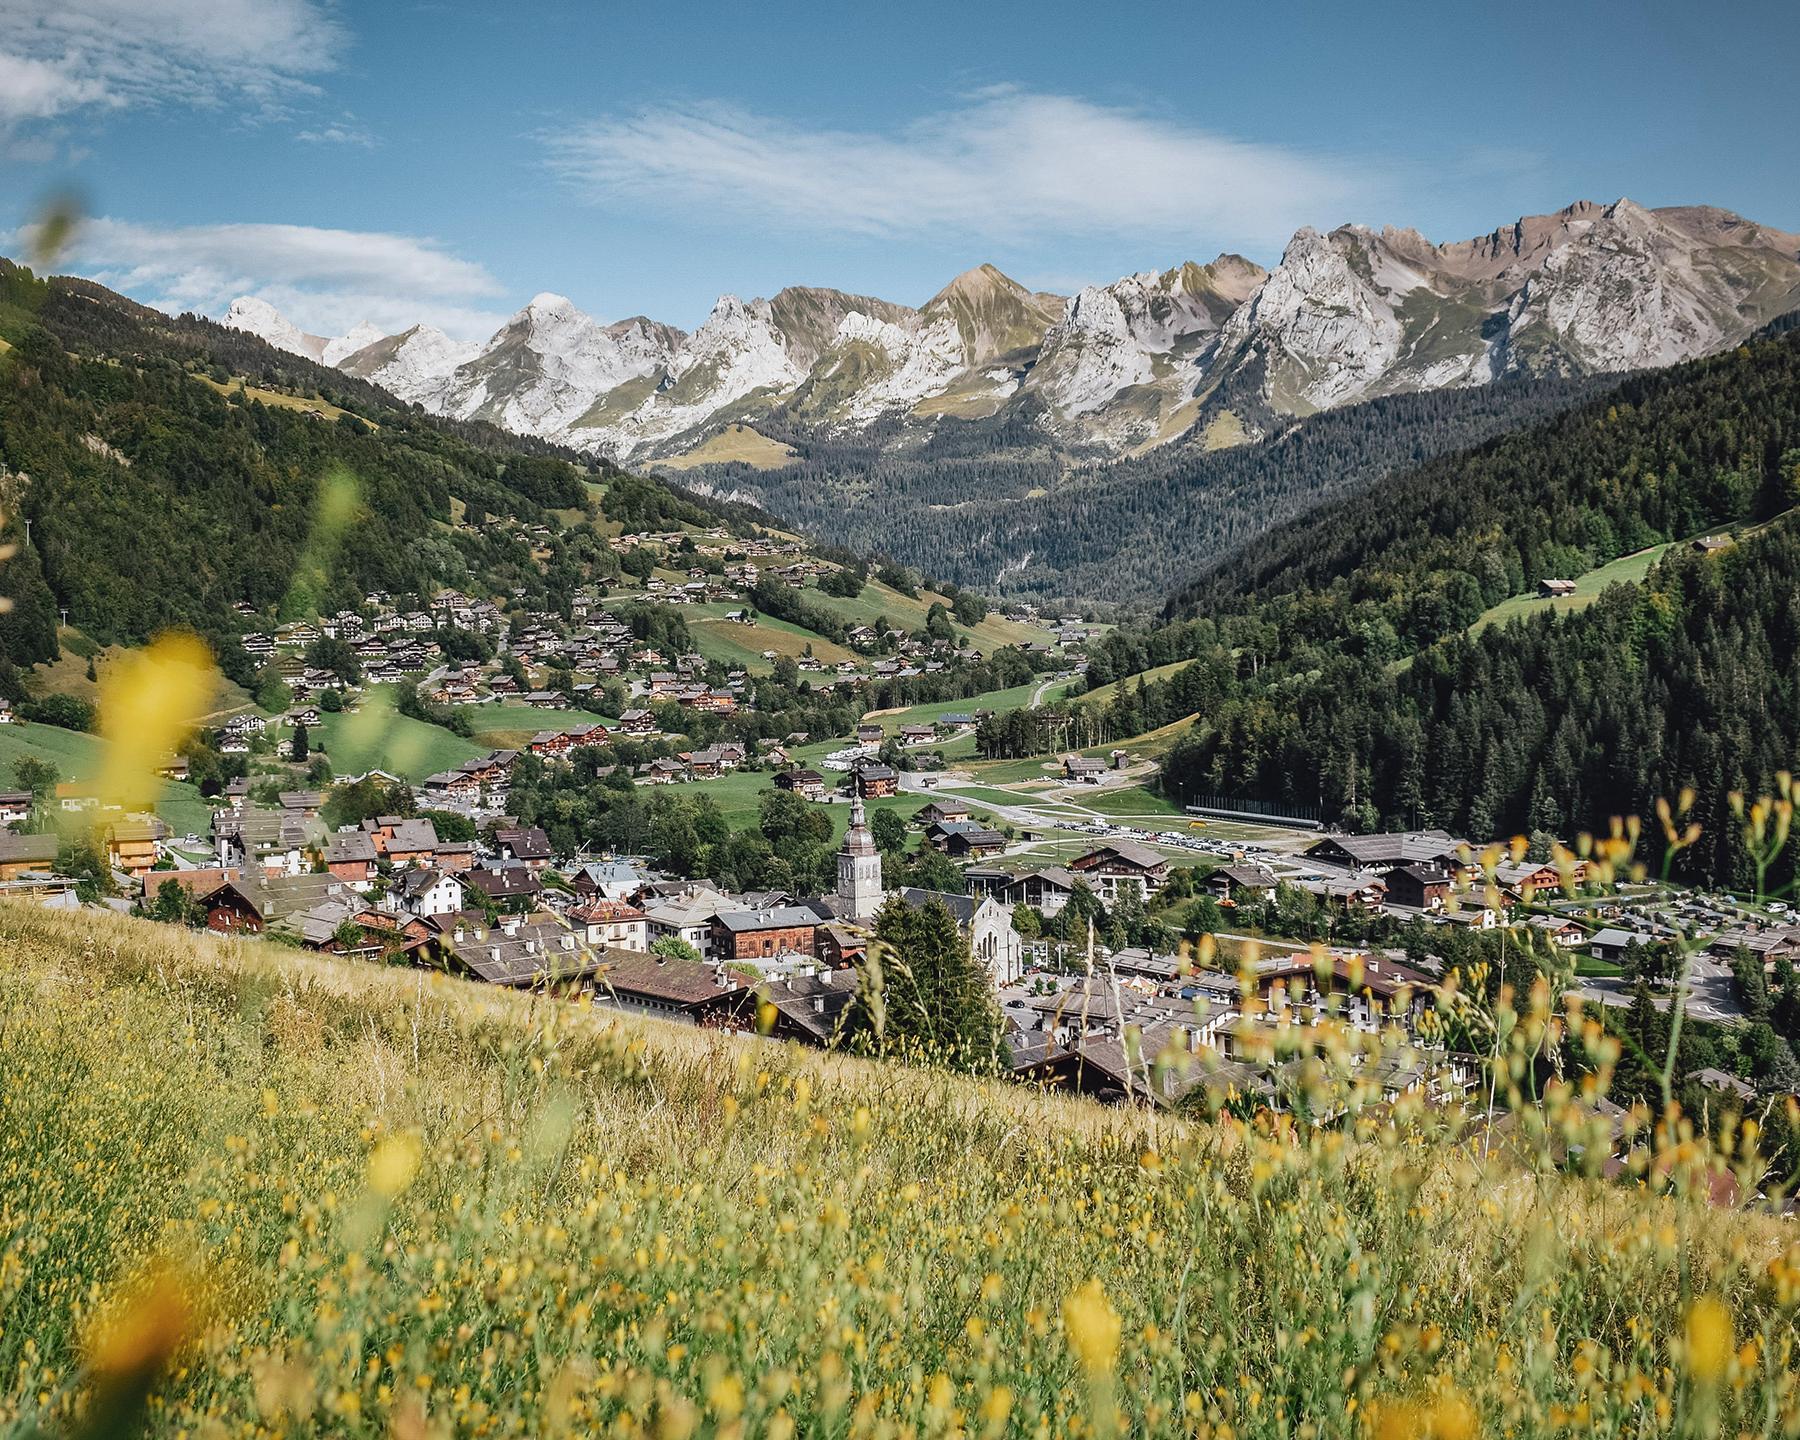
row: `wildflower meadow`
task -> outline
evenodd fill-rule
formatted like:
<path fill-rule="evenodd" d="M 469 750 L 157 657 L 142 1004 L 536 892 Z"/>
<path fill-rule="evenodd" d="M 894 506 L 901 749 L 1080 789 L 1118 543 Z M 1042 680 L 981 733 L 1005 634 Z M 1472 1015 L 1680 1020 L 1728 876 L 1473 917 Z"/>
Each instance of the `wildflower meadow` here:
<path fill-rule="evenodd" d="M 1705 1204 L 1705 1174 L 1731 1162 L 1688 1128 L 1657 1141 L 1666 1164 L 1625 1183 L 1584 1173 L 1565 1144 L 1591 1117 L 1575 1095 L 1550 1094 L 1532 1144 L 1489 1146 L 1404 1103 L 1324 1127 L 1276 1117 L 1179 1117 L 688 1029 L 429 975 L 184 934 L 124 919 L 0 906 L 0 1423 L 15 1433 L 222 1435 L 1407 1436 L 1800 1434 L 1800 1251 L 1791 1222 Z M 1512 1026 L 1522 1049 L 1545 1016 Z"/>

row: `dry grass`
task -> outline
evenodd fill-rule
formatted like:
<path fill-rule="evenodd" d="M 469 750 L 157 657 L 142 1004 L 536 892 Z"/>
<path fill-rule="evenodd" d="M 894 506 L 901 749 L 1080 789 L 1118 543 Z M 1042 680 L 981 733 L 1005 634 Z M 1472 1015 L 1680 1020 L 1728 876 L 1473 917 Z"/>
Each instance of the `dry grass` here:
<path fill-rule="evenodd" d="M 652 467 L 680 471 L 706 465 L 740 462 L 758 469 L 776 469 L 788 464 L 796 455 L 792 448 L 744 425 L 730 425 L 708 438 L 694 449 L 680 456 L 656 461 Z"/>
<path fill-rule="evenodd" d="M 1792 1423 L 1800 1249 L 1779 1223 L 1534 1168 L 1487 1165 L 1437 1138 L 1423 1111 L 1333 1132 L 1179 1120 L 641 1021 L 400 970 L 206 938 L 108 916 L 65 916 L 1 905 L 0 1368 L 0 1425 L 68 1427 L 169 1363 L 145 1417 L 152 1434 L 1067 1435 L 1358 1435 L 1459 1434 L 1609 1433 L 1767 1433 Z"/>
<path fill-rule="evenodd" d="M 221 384 L 204 375 L 193 375 L 195 379 L 224 395 L 240 393 L 272 407 L 302 411 L 317 410 L 326 421 L 334 421 L 348 412 L 322 399 L 310 399 L 247 384 L 240 379 L 235 379 L 227 384 Z M 372 429 L 380 429 L 374 421 L 358 415 L 357 418 Z"/>

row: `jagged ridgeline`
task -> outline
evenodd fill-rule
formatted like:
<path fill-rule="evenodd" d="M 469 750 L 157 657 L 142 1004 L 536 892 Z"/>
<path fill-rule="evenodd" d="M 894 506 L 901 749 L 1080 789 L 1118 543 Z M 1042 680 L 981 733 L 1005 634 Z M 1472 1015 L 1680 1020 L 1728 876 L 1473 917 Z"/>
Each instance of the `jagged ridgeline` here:
<path fill-rule="evenodd" d="M 1730 347 L 1800 301 L 1800 238 L 1710 206 L 1647 209 L 1625 200 L 1520 218 L 1474 239 L 1436 244 L 1412 230 L 1355 226 L 1297 232 L 1272 271 L 1233 254 L 1130 275 L 1065 296 L 1037 292 L 986 264 L 963 273 L 918 307 L 827 288 L 791 286 L 764 300 L 725 295 L 692 334 L 639 317 L 603 325 L 557 294 L 538 295 L 485 344 L 460 344 L 422 325 L 385 337 L 366 325 L 336 339 L 306 334 L 253 296 L 235 304 L 226 322 L 380 384 L 438 413 L 486 419 L 638 465 L 665 464 L 716 492 L 754 499 L 836 541 L 885 552 L 966 585 L 1074 600 L 1158 598 L 1203 564 L 1310 504 L 1533 420 L 1582 393 L 1557 382 L 1662 367 Z M 1362 405 L 1340 424 L 1315 418 Z"/>
<path fill-rule="evenodd" d="M 404 405 L 370 383 L 195 317 L 169 318 L 84 281 L 39 280 L 14 264 L 0 264 L 0 494 L 8 540 L 18 541 L 29 521 L 31 542 L 4 569 L 4 591 L 16 603 L 0 621 L 0 662 L 23 666 L 55 657 L 57 610 L 100 643 L 135 643 L 168 626 L 188 626 L 208 638 L 235 679 L 251 674 L 231 622 L 234 604 L 341 608 L 373 590 L 407 593 L 478 582 L 501 593 L 521 585 L 532 604 L 552 607 L 588 573 L 616 573 L 619 562 L 591 529 L 571 532 L 550 564 L 539 563 L 518 533 L 451 526 L 452 517 L 508 516 L 557 528 L 598 498 L 606 518 L 645 530 L 688 522 L 748 529 L 765 516 L 623 473 L 609 462 L 480 422 L 446 420 Z M 321 515 L 321 489 L 335 475 L 354 487 L 355 503 L 339 543 L 317 559 L 304 598 L 293 590 Z"/>
<path fill-rule="evenodd" d="M 1127 455 L 1209 429 L 1215 441 L 1268 434 L 1282 420 L 1384 395 L 1483 384 L 1520 375 L 1619 373 L 1677 362 L 1733 344 L 1800 300 L 1800 238 L 1710 206 L 1646 209 L 1625 199 L 1518 219 L 1477 238 L 1437 245 L 1411 229 L 1299 230 L 1272 271 L 1231 253 L 1086 286 L 1072 296 L 1036 292 L 988 263 L 967 270 L 919 306 L 822 287 L 789 286 L 767 299 L 724 295 L 692 334 L 641 316 L 602 325 L 559 294 L 539 294 L 484 345 L 462 344 L 420 325 L 387 337 L 365 324 L 338 338 L 308 335 L 255 296 L 236 301 L 226 322 L 380 384 L 439 413 L 489 420 L 631 461 L 691 455 L 722 427 L 780 413 L 824 436 L 882 433 L 904 447 L 948 421 L 1027 413 L 1042 442 L 1063 454 Z"/>
<path fill-rule="evenodd" d="M 1171 601 L 1172 630 L 1209 678 L 1184 683 L 1211 700 L 1166 763 L 1165 784 L 1176 798 L 1225 793 L 1304 803 L 1354 827 L 1438 825 L 1477 835 L 1603 827 L 1612 815 L 1649 814 L 1658 799 L 1694 786 L 1704 837 L 1680 862 L 1694 874 L 1743 885 L 1755 877 L 1731 809 L 1731 793 L 1770 794 L 1800 749 L 1800 330 L 1785 325 L 1723 355 L 1628 380 L 1614 392 L 1541 424 L 1430 464 L 1284 525 L 1222 563 Z M 1114 673 L 1133 667 L 1132 643 L 1123 636 L 1099 652 Z"/>

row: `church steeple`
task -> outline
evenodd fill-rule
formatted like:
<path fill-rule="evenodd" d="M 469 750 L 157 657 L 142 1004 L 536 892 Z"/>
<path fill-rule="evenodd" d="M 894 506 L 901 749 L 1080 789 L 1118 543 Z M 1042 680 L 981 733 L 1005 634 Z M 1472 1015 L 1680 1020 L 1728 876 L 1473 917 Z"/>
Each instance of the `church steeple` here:
<path fill-rule="evenodd" d="M 876 851 L 871 832 L 867 826 L 865 805 L 862 798 L 858 796 L 852 800 L 849 824 L 842 847 L 844 853 L 854 855 L 874 855 Z"/>
<path fill-rule="evenodd" d="M 852 802 L 849 825 L 837 857 L 837 883 L 835 895 L 841 918 L 857 921 L 872 919 L 882 901 L 881 859 L 868 826 L 863 800 L 859 795 Z"/>

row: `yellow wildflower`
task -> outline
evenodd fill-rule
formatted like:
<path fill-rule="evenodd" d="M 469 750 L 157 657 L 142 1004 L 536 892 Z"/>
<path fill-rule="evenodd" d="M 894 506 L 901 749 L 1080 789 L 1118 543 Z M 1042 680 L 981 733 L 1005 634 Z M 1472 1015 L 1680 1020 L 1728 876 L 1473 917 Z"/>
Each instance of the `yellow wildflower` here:
<path fill-rule="evenodd" d="M 1109 1375 L 1116 1366 L 1121 1328 L 1120 1320 L 1098 1279 L 1091 1279 L 1065 1299 L 1062 1309 L 1063 1323 L 1071 1349 L 1090 1376 Z"/>
<path fill-rule="evenodd" d="M 1721 1379 L 1735 1347 L 1731 1317 L 1723 1303 L 1716 1296 L 1701 1296 L 1689 1310 L 1685 1328 L 1684 1360 L 1688 1373 L 1697 1382 L 1711 1386 Z"/>

